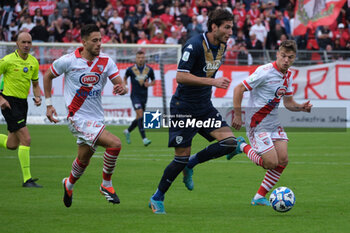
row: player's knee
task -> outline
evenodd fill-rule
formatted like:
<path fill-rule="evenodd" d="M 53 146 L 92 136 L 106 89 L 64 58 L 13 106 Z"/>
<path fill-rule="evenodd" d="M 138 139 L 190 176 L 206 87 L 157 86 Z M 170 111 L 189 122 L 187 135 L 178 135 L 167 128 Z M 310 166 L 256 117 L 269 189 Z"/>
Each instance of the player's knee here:
<path fill-rule="evenodd" d="M 23 137 L 25 138 L 20 139 L 20 144 L 26 146 L 30 146 L 31 142 L 31 137 L 29 136 L 27 137 Z"/>
<path fill-rule="evenodd" d="M 282 159 L 279 163 L 279 165 L 281 165 L 285 167 L 288 165 L 288 158 L 284 159 Z"/>
<path fill-rule="evenodd" d="M 278 165 L 278 161 L 270 160 L 266 160 L 268 161 L 264 161 L 263 164 L 264 168 L 267 169 L 273 169 L 277 168 Z"/>
<path fill-rule="evenodd" d="M 237 146 L 237 142 L 235 137 L 229 137 L 224 139 L 220 141 L 219 142 L 219 143 L 221 147 L 224 151 L 226 153 L 230 153 L 235 150 Z"/>
<path fill-rule="evenodd" d="M 116 137 L 112 140 L 110 141 L 112 142 L 110 142 L 108 147 L 111 148 L 120 148 L 121 146 L 121 140 L 117 137 Z"/>

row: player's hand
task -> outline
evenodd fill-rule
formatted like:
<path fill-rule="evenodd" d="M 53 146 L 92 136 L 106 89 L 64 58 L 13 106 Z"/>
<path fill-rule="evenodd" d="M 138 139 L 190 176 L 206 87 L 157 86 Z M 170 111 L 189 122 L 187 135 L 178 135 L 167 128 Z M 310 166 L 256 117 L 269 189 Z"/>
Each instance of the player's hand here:
<path fill-rule="evenodd" d="M 117 84 L 116 85 L 115 84 L 113 88 L 113 92 L 114 94 L 125 95 L 128 91 L 128 89 L 125 85 Z"/>
<path fill-rule="evenodd" d="M 151 84 L 147 81 L 145 81 L 144 84 L 144 86 L 148 88 L 150 85 Z"/>
<path fill-rule="evenodd" d="M 42 98 L 39 96 L 34 98 L 33 99 L 34 103 L 36 106 L 40 106 L 42 102 Z"/>
<path fill-rule="evenodd" d="M 218 88 L 220 88 L 227 89 L 229 86 L 231 82 L 231 80 L 225 77 L 222 77 L 218 78 L 213 80 L 215 80 L 214 82 L 214 86 Z"/>
<path fill-rule="evenodd" d="M 0 97 L 0 105 L 2 110 L 5 110 L 3 109 L 7 108 L 11 109 L 11 107 L 7 100 L 1 96 Z"/>
<path fill-rule="evenodd" d="M 232 121 L 232 124 L 231 124 L 234 129 L 239 130 L 240 130 L 240 129 L 242 125 L 242 120 L 240 115 L 234 115 L 234 117 Z"/>
<path fill-rule="evenodd" d="M 50 122 L 56 123 L 60 121 L 59 120 L 53 117 L 56 116 L 57 118 L 57 114 L 55 108 L 51 105 L 49 106 L 47 106 L 47 111 L 46 115 Z"/>
<path fill-rule="evenodd" d="M 307 112 L 311 112 L 311 109 L 313 105 L 311 103 L 310 105 L 310 100 L 306 102 L 300 105 L 302 105 L 302 110 L 301 111 Z"/>

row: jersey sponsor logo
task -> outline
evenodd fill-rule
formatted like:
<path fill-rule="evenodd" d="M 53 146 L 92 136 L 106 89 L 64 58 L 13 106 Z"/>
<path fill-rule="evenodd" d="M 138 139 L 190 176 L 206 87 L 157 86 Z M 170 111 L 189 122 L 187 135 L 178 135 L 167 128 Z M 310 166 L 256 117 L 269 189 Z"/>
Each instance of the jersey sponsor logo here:
<path fill-rule="evenodd" d="M 81 75 L 79 79 L 80 83 L 84 86 L 90 87 L 95 85 L 99 82 L 100 78 L 100 75 L 97 73 L 86 73 L 82 75 Z"/>
<path fill-rule="evenodd" d="M 23 70 L 24 73 L 27 73 L 28 72 L 28 68 L 26 67 L 24 67 Z"/>
<path fill-rule="evenodd" d="M 93 97 L 100 96 L 101 94 L 101 90 L 95 90 L 87 91 L 82 89 L 78 89 L 77 91 L 76 89 L 76 93 L 77 97 Z"/>
<path fill-rule="evenodd" d="M 183 53 L 182 60 L 184 61 L 188 61 L 190 54 L 190 52 L 186 51 Z"/>
<path fill-rule="evenodd" d="M 279 99 L 285 95 L 287 91 L 286 87 L 285 86 L 281 86 L 277 88 L 275 92 L 275 97 Z"/>
<path fill-rule="evenodd" d="M 211 71 L 216 70 L 214 71 L 218 70 L 221 64 L 221 61 L 220 60 L 216 60 L 212 62 L 208 62 L 207 60 L 206 65 L 203 69 L 204 72 Z"/>

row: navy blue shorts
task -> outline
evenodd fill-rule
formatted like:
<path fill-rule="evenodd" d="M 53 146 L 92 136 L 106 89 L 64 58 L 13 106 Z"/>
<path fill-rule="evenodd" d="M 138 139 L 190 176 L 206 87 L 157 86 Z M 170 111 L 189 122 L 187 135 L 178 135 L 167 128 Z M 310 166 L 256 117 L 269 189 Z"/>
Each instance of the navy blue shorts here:
<path fill-rule="evenodd" d="M 27 99 L 20 99 L 15 97 L 7 96 L 3 95 L 3 96 L 9 103 L 11 107 L 11 109 L 7 108 L 1 110 L 4 117 L 7 123 L 7 127 L 9 132 L 14 132 L 26 126 L 27 115 L 28 107 Z"/>
<path fill-rule="evenodd" d="M 212 106 L 208 106 L 208 110 L 205 114 L 199 115 L 195 115 L 191 113 L 191 110 L 186 111 L 186 110 L 174 107 L 170 108 L 170 113 L 173 118 L 170 120 L 175 123 L 169 126 L 169 140 L 168 147 L 187 147 L 191 146 L 192 140 L 194 136 L 198 133 L 209 141 L 215 140 L 215 138 L 210 135 L 211 132 L 217 129 L 224 127 L 228 125 L 216 108 Z M 185 124 L 180 125 L 182 120 Z"/>
<path fill-rule="evenodd" d="M 146 107 L 147 98 L 143 98 L 135 96 L 132 96 L 131 99 L 134 110 L 142 109 L 144 112 Z"/>

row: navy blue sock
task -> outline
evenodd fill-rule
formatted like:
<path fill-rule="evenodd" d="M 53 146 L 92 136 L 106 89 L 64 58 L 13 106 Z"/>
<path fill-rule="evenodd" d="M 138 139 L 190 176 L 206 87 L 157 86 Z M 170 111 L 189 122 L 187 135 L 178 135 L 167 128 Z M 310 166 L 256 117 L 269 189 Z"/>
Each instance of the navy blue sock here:
<path fill-rule="evenodd" d="M 167 191 L 172 183 L 185 167 L 188 162 L 189 158 L 189 156 L 175 156 L 174 160 L 168 165 L 164 171 L 163 175 L 158 186 L 158 190 L 164 195 Z"/>
<path fill-rule="evenodd" d="M 231 153 L 236 148 L 237 144 L 236 139 L 233 137 L 229 137 L 218 142 L 210 145 L 201 151 L 192 156 L 191 157 L 187 166 L 188 168 L 192 168 L 198 164 L 201 163 L 205 162 L 212 159 L 218 158 L 224 155 Z"/>
<path fill-rule="evenodd" d="M 142 139 L 146 138 L 145 133 L 144 127 L 143 124 L 143 117 L 139 118 L 137 123 L 138 123 L 139 132 L 140 132 Z"/>
<path fill-rule="evenodd" d="M 133 120 L 131 124 L 128 128 L 129 133 L 133 131 L 131 130 L 134 130 L 136 127 L 138 123 L 138 120 L 136 119 L 134 120 Z"/>
<path fill-rule="evenodd" d="M 191 156 L 187 165 L 187 167 L 191 169 L 199 163 L 198 161 L 197 154 L 195 154 Z"/>
<path fill-rule="evenodd" d="M 154 200 L 159 201 L 164 201 L 164 194 L 165 193 L 161 192 L 158 188 L 152 197 Z"/>

